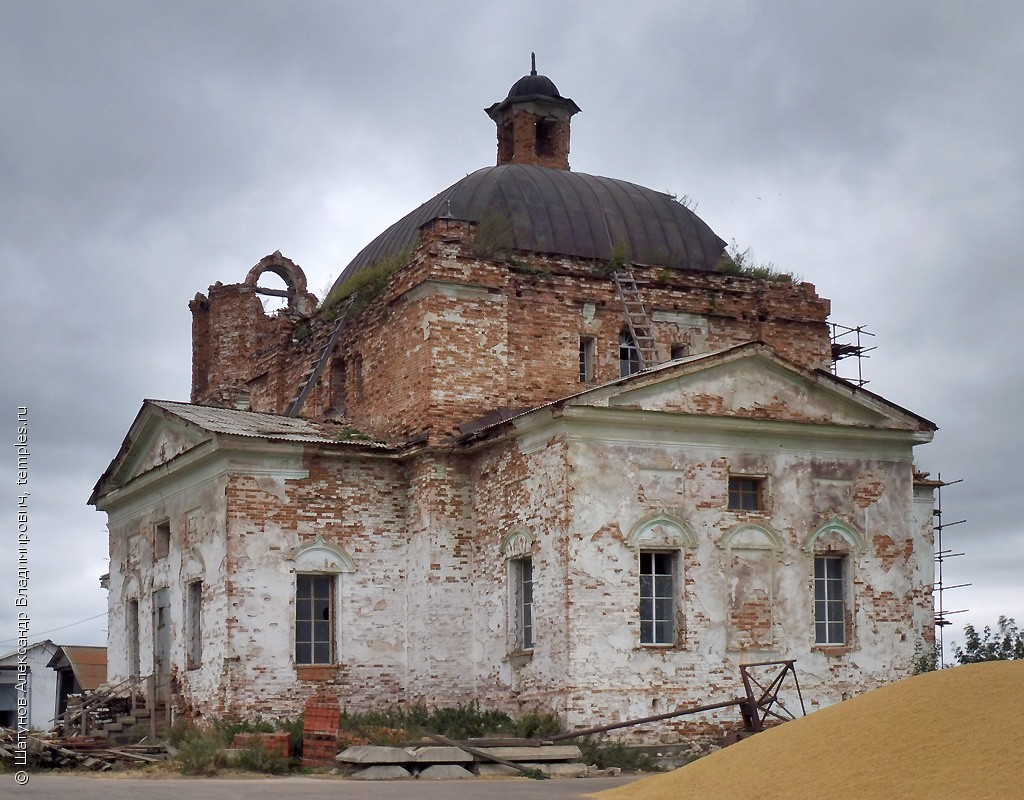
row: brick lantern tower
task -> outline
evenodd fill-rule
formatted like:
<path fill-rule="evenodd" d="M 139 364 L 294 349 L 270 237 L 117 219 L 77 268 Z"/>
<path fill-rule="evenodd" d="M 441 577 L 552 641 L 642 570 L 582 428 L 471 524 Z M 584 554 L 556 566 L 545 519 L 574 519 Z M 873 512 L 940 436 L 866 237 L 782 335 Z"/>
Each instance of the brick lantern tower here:
<path fill-rule="evenodd" d="M 537 74 L 535 55 L 531 54 L 531 73 L 517 80 L 504 100 L 487 108 L 486 113 L 496 122 L 498 145 L 497 164 L 527 164 L 569 171 L 570 118 L 581 109 L 570 99 L 561 97 L 554 83 L 547 76 Z"/>

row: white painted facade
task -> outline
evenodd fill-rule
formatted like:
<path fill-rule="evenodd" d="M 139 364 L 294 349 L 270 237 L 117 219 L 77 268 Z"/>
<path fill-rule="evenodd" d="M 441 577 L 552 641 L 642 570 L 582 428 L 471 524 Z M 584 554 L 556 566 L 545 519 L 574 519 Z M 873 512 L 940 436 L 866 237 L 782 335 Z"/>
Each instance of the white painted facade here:
<path fill-rule="evenodd" d="M 327 437 L 322 424 L 295 420 L 295 433 L 239 434 L 251 412 L 164 403 L 145 404 L 123 449 L 96 489 L 96 506 L 109 514 L 110 560 L 109 682 L 159 671 L 156 597 L 168 597 L 168 689 L 177 714 L 289 717 L 314 693 L 332 692 L 350 711 L 405 702 L 557 711 L 569 725 L 582 726 L 653 714 L 686 703 L 711 702 L 739 695 L 739 663 L 794 658 L 808 708 L 831 703 L 910 673 L 915 653 L 932 645 L 931 489 L 915 481 L 912 448 L 930 440 L 935 426 L 862 389 L 785 361 L 762 344 L 685 358 L 533 410 L 444 446 L 374 447 Z M 324 663 L 298 663 L 297 576 L 329 576 L 331 657 Z M 640 574 L 647 553 L 672 566 L 672 641 L 653 644 L 642 642 Z M 815 557 L 842 559 L 843 643 L 815 643 Z M 733 726 L 739 716 L 730 710 L 633 734 L 654 740 Z M 730 510 L 730 477 L 754 480 L 764 496 L 760 509 Z M 532 647 L 522 647 L 521 566 L 528 557 L 532 570 Z M 157 528 L 166 522 L 171 533 L 167 555 L 157 554 Z M 200 584 L 200 614 L 190 607 L 189 586 Z"/>
<path fill-rule="evenodd" d="M 57 704 L 57 672 L 47 666 L 57 649 L 57 645 L 47 639 L 29 646 L 22 658 L 17 650 L 0 657 L 0 695 L 2 702 L 0 709 L 14 715 L 9 727 L 16 727 L 17 720 L 18 683 L 21 677 L 19 668 L 22 663 L 27 669 L 25 682 L 28 705 L 28 716 L 30 727 L 38 731 L 48 731 L 53 727 Z"/>

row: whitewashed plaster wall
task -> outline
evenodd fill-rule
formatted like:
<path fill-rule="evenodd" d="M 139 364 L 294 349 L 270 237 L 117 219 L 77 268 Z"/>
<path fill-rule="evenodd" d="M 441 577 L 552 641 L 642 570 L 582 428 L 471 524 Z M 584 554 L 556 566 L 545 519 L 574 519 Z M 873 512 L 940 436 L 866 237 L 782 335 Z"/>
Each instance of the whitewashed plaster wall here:
<path fill-rule="evenodd" d="M 46 731 L 53 727 L 57 704 L 57 672 L 47 666 L 58 646 L 49 640 L 44 640 L 28 647 L 24 663 L 28 669 L 27 685 L 29 724 L 33 730 Z M 0 666 L 12 668 L 4 671 L 4 681 L 15 686 L 20 677 L 18 671 L 19 655 L 17 651 L 0 658 Z M 16 691 L 11 693 L 11 698 L 14 702 L 12 709 L 16 714 L 17 708 L 16 703 L 18 696 Z"/>

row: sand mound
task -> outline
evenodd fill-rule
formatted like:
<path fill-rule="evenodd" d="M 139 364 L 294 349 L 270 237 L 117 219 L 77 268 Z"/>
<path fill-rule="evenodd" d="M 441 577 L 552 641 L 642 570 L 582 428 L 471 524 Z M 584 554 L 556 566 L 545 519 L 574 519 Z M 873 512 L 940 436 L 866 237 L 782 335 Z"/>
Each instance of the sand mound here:
<path fill-rule="evenodd" d="M 603 800 L 742 800 L 746 798 L 804 800 L 839 797 L 857 800 L 1010 800 L 1024 797 L 1024 661 L 967 665 L 908 678 L 755 736 L 680 769 L 595 795 Z"/>

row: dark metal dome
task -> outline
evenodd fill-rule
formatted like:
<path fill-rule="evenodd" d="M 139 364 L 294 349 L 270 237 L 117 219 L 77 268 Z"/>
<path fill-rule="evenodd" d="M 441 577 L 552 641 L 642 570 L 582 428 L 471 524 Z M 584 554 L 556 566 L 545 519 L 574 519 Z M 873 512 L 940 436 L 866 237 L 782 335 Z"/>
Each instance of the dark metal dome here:
<path fill-rule="evenodd" d="M 560 98 L 557 87 L 548 77 L 534 72 L 519 79 L 509 90 L 506 100 L 537 96 L 543 96 L 553 98 Z"/>
<path fill-rule="evenodd" d="M 475 222 L 491 217 L 507 221 L 511 236 L 510 246 L 516 250 L 597 259 L 610 259 L 614 251 L 637 263 L 686 270 L 713 271 L 722 256 L 726 243 L 692 212 L 667 194 L 620 180 L 557 169 L 521 164 L 506 164 L 477 170 L 435 196 L 381 233 L 352 260 L 333 285 L 339 286 L 360 270 L 415 245 L 421 225 L 441 216 Z"/>

